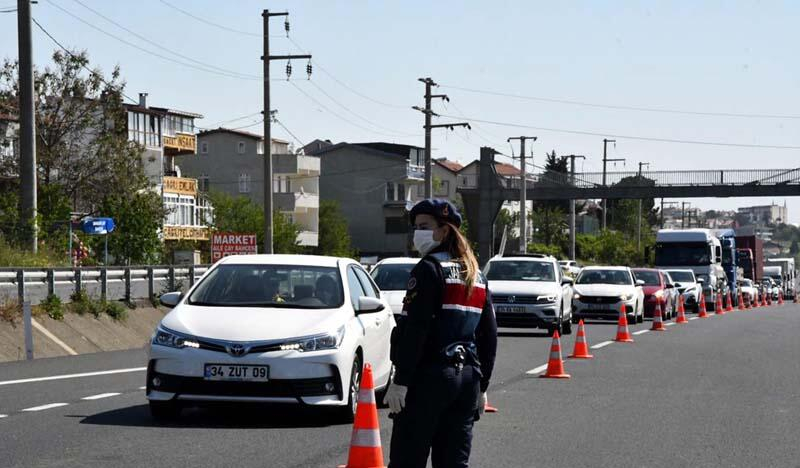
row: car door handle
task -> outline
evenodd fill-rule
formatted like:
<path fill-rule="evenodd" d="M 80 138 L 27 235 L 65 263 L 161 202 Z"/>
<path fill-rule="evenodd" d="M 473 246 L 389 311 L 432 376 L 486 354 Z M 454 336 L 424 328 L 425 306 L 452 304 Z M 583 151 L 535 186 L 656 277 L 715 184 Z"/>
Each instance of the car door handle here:
<path fill-rule="evenodd" d="M 375 324 L 376 326 L 380 326 L 382 324 L 383 320 L 384 319 L 378 318 L 375 319 Z"/>

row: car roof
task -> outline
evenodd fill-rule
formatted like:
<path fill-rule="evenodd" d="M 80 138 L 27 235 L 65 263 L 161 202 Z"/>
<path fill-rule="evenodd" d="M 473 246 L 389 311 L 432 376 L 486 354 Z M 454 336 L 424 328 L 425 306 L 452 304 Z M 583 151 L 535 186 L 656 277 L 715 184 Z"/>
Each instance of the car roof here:
<path fill-rule="evenodd" d="M 337 267 L 339 262 L 352 263 L 356 263 L 354 259 L 325 256 L 281 254 L 273 255 L 261 254 L 255 255 L 234 255 L 223 258 L 219 263 L 238 265 L 238 264 L 245 265 L 277 265 L 308 266 Z"/>
<path fill-rule="evenodd" d="M 511 256 L 495 257 L 489 260 L 490 262 L 503 261 L 507 260 L 514 261 L 528 261 L 547 262 L 551 262 L 555 261 L 555 258 L 550 256 L 526 256 L 518 255 L 516 256 Z"/>
<path fill-rule="evenodd" d="M 587 271 L 598 270 L 607 270 L 628 271 L 630 267 L 622 266 L 588 266 L 583 268 L 583 270 Z"/>
<path fill-rule="evenodd" d="M 417 264 L 420 260 L 420 258 L 404 257 L 390 257 L 382 260 L 375 264 L 376 267 L 380 265 L 387 264 Z"/>
<path fill-rule="evenodd" d="M 649 268 L 642 267 L 638 268 L 631 268 L 633 272 L 640 271 L 645 271 L 658 272 L 662 271 L 662 270 L 655 268 Z"/>

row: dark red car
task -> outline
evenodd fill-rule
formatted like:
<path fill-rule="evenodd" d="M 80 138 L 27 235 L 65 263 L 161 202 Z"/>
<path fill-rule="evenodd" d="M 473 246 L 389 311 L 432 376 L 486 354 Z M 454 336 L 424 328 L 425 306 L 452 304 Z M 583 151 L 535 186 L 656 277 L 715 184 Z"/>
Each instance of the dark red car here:
<path fill-rule="evenodd" d="M 644 281 L 643 291 L 644 295 L 644 316 L 648 318 L 652 318 L 657 303 L 660 303 L 663 321 L 676 316 L 677 312 L 675 298 L 676 292 L 666 273 L 658 269 L 640 268 L 632 269 L 636 279 Z"/>

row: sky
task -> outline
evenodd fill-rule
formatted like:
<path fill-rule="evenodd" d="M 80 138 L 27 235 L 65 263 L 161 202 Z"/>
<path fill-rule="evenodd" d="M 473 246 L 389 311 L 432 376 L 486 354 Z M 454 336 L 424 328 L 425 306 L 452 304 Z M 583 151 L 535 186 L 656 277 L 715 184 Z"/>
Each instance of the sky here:
<path fill-rule="evenodd" d="M 543 1 L 341 1 L 303 0 L 270 2 L 190 0 L 101 1 L 97 0 L 38 0 L 32 16 L 64 47 L 88 51 L 93 65 L 107 72 L 120 65 L 128 97 L 147 91 L 149 104 L 201 113 L 200 127 L 241 127 L 261 134 L 262 81 L 262 9 L 290 13 L 290 39 L 286 38 L 282 17 L 270 19 L 270 54 L 313 54 L 311 81 L 305 75 L 307 60 L 294 60 L 291 81 L 286 80 L 285 63 L 273 60 L 270 80 L 272 103 L 281 125 L 273 125 L 273 136 L 303 144 L 316 138 L 350 142 L 387 141 L 424 146 L 423 115 L 410 107 L 424 105 L 424 86 L 417 78 L 430 76 L 440 85 L 435 92 L 449 95 L 450 102 L 434 101 L 435 123 L 470 120 L 473 130 L 433 130 L 433 155 L 465 163 L 479 157 L 479 146 L 491 146 L 508 156 L 513 152 L 506 139 L 511 136 L 538 136 L 537 142 L 528 145 L 535 165 L 543 166 L 546 151 L 587 156 L 577 167 L 578 172 L 602 170 L 603 136 L 619 135 L 609 149 L 609 158 L 626 158 L 625 163 L 609 164 L 609 170 L 636 170 L 640 161 L 650 163 L 649 170 L 800 168 L 800 91 L 799 30 L 800 2 L 752 1 L 547 2 Z M 756 204 L 788 203 L 790 223 L 800 223 L 800 198 L 691 199 L 693 208 L 728 209 Z M 0 58 L 17 57 L 16 14 L 0 12 Z M 43 68 L 57 46 L 34 25 L 34 63 Z M 643 140 L 632 137 L 785 147 L 791 149 L 688 144 Z M 608 108 L 604 106 L 683 111 L 679 113 Z M 16 7 L 14 0 L 0 0 L 0 11 Z M 498 161 L 513 162 L 506 156 L 498 155 Z M 493 125 L 480 120 L 516 125 Z"/>

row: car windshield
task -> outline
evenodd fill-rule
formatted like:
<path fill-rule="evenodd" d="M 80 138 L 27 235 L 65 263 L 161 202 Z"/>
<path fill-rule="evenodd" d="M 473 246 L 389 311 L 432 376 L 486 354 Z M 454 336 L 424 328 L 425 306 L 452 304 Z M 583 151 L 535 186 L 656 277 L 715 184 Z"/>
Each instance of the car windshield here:
<path fill-rule="evenodd" d="M 703 243 L 659 243 L 656 247 L 655 265 L 660 266 L 701 266 L 710 264 L 710 249 L 708 245 Z"/>
<path fill-rule="evenodd" d="M 658 272 L 647 270 L 634 270 L 634 275 L 636 279 L 644 281 L 646 286 L 658 286 L 661 284 Z"/>
<path fill-rule="evenodd" d="M 623 285 L 632 285 L 632 279 L 629 273 L 624 270 L 583 270 L 579 276 L 575 284 L 600 284 Z"/>
<path fill-rule="evenodd" d="M 336 308 L 343 304 L 343 291 L 341 279 L 337 268 L 299 265 L 220 265 L 209 273 L 192 293 L 188 300 L 189 305 L 240 307 L 249 306 L 309 309 Z"/>
<path fill-rule="evenodd" d="M 745 287 L 751 287 L 752 285 L 752 284 L 751 280 L 747 279 L 743 280 L 742 281 L 742 285 Z"/>
<path fill-rule="evenodd" d="M 693 272 L 675 271 L 670 270 L 669 273 L 672 279 L 677 282 L 682 283 L 691 283 L 695 282 Z"/>
<path fill-rule="evenodd" d="M 372 276 L 379 288 L 384 291 L 406 290 L 408 285 L 411 270 L 414 268 L 415 264 L 382 264 L 375 267 L 371 273 Z"/>
<path fill-rule="evenodd" d="M 487 280 L 504 281 L 555 281 L 555 272 L 552 263 L 548 262 L 530 261 L 518 261 L 504 260 L 502 261 L 493 261 L 489 263 L 489 268 L 487 274 Z"/>

